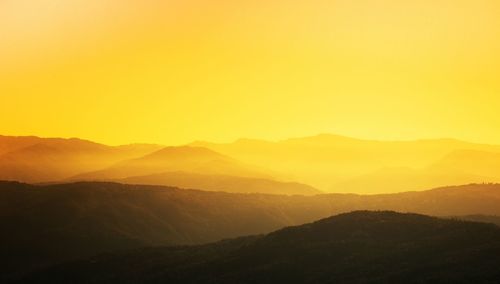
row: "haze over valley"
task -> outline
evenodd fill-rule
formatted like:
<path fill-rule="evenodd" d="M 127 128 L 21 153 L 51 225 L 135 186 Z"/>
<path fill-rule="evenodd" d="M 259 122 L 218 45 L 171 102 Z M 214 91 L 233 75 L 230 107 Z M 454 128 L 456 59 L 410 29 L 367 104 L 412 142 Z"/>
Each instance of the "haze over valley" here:
<path fill-rule="evenodd" d="M 260 140 L 241 139 L 233 143 L 223 144 L 196 142 L 183 146 L 165 146 L 149 144 L 133 144 L 121 146 L 110 146 L 79 139 L 60 139 L 29 137 L 0 137 L 0 179 L 32 183 L 83 181 L 115 181 L 125 183 L 147 184 L 232 192 L 253 192 L 287 194 L 348 193 L 373 194 L 423 190 L 440 186 L 496 182 L 500 181 L 500 174 L 495 169 L 500 167 L 500 146 L 470 143 L 451 139 L 404 141 L 372 141 L 327 134 L 274 142 Z"/>

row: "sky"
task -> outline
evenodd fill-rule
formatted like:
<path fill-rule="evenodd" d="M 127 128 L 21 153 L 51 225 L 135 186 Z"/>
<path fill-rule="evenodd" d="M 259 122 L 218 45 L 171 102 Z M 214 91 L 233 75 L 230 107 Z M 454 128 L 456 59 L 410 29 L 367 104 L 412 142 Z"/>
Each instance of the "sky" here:
<path fill-rule="evenodd" d="M 56 137 L 79 137 L 113 145 L 140 142 L 179 144 L 200 140 L 223 142 L 245 137 L 273 140 L 327 133 L 332 133 L 368 139 L 391 140 L 450 137 L 471 141 L 500 144 L 500 2 L 496 0 L 426 0 L 412 1 L 390 0 L 261 0 L 245 1 L 222 0 L 0 0 L 0 135 L 32 135 Z"/>

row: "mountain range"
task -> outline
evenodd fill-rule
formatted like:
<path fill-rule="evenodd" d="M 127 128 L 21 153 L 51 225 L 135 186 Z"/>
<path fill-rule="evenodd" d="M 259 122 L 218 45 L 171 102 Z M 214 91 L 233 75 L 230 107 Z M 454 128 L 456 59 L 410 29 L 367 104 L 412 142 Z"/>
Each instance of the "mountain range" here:
<path fill-rule="evenodd" d="M 80 139 L 0 136 L 0 222 L 3 232 L 0 236 L 0 282 L 105 283 L 147 282 L 222 283 L 269 283 L 284 282 L 299 283 L 336 282 L 349 283 L 380 282 L 442 282 L 487 283 L 499 275 L 493 264 L 498 254 L 498 228 L 483 223 L 500 224 L 500 178 L 500 146 L 469 143 L 450 139 L 388 142 L 361 140 L 331 134 L 273 142 L 243 139 L 227 144 L 196 142 L 182 146 L 167 146 L 148 144 L 109 146 Z M 385 211 L 408 212 L 439 217 L 443 219 L 411 214 L 403 214 Z"/>
<path fill-rule="evenodd" d="M 182 146 L 165 146 L 145 144 L 136 144 L 121 146 L 108 146 L 80 139 L 71 139 L 0 136 L 0 180 L 9 180 L 32 183 L 80 181 L 115 181 L 129 183 L 141 183 L 220 191 L 289 194 L 315 194 L 323 192 L 375 194 L 419 190 L 442 186 L 489 182 L 500 182 L 500 174 L 496 170 L 500 164 L 500 146 L 471 143 L 450 139 L 403 141 L 379 141 L 363 140 L 334 135 L 325 134 L 316 136 L 272 142 L 259 140 L 241 139 L 233 143 L 223 144 L 196 142 Z"/>

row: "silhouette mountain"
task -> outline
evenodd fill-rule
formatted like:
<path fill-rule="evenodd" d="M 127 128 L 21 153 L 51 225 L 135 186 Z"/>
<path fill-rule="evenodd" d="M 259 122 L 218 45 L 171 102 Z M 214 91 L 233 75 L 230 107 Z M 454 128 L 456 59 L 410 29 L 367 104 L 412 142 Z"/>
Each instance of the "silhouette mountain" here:
<path fill-rule="evenodd" d="M 256 236 L 224 241 L 203 246 L 152 248 L 99 256 L 91 259 L 61 265 L 26 278 L 23 282 L 44 283 L 496 283 L 500 277 L 500 227 L 489 224 L 440 219 L 421 215 L 390 212 L 377 212 L 359 211 L 327 218 L 310 224 L 282 229 L 264 236 Z"/>
<path fill-rule="evenodd" d="M 358 210 L 391 210 L 403 212 L 414 212 L 437 216 L 457 216 L 478 214 L 500 216 L 500 185 L 474 185 L 444 188 L 426 191 L 383 195 L 323 194 L 312 196 L 257 194 L 242 194 L 180 189 L 161 186 L 127 185 L 114 183 L 92 182 L 39 186 L 10 182 L 0 182 L 0 222 L 3 232 L 0 236 L 0 280 L 11 279 L 30 271 L 65 261 L 94 255 L 100 253 L 148 246 L 198 244 L 247 235 L 267 233 L 286 226 L 302 224 L 340 213 Z"/>
<path fill-rule="evenodd" d="M 232 175 L 236 176 L 266 178 L 271 176 L 258 169 L 242 163 L 229 157 L 208 149 L 200 147 L 181 146 L 179 147 L 166 147 L 155 152 L 139 158 L 123 161 L 105 169 L 88 173 L 81 174 L 72 178 L 75 180 L 101 180 L 120 179 L 137 176 L 156 174 L 179 171 L 202 174 L 223 175 Z"/>
<path fill-rule="evenodd" d="M 82 172 L 103 168 L 125 159 L 142 156 L 160 148 L 156 145 L 142 144 L 137 144 L 113 147 L 75 138 L 69 139 L 49 138 L 27 137 L 12 137 L 0 136 L 0 180 L 13 180 L 27 182 L 47 182 L 59 180 L 67 178 Z"/>
<path fill-rule="evenodd" d="M 205 148 L 184 146 L 178 147 L 162 147 L 157 145 L 137 144 L 118 146 L 112 147 L 76 138 L 68 139 L 52 138 L 0 136 L 0 180 L 9 180 L 34 183 L 65 181 L 83 181 L 87 180 L 114 181 L 130 183 L 152 184 L 219 191 L 238 192 L 255 192 L 285 194 L 316 194 L 321 192 L 308 185 L 290 182 L 275 181 L 271 176 L 271 171 L 265 170 L 242 163 L 234 159 Z"/>
<path fill-rule="evenodd" d="M 280 194 L 291 195 L 295 194 L 304 195 L 312 195 L 321 193 L 322 192 L 308 185 L 292 182 L 283 182 L 275 181 L 270 179 L 243 177 L 224 175 L 208 175 L 184 172 L 168 172 L 164 173 L 142 176 L 137 176 L 116 180 L 117 182 L 129 184 L 161 185 L 192 189 L 200 189 L 212 191 L 222 191 L 234 193 L 257 193 Z"/>

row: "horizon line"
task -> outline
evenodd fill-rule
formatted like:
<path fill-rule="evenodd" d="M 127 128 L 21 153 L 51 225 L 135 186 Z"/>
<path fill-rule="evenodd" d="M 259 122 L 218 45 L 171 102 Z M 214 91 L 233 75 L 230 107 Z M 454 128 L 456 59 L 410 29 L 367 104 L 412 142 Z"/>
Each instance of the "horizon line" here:
<path fill-rule="evenodd" d="M 195 139 L 189 142 L 183 143 L 172 143 L 172 144 L 153 142 L 142 142 L 116 143 L 104 143 L 97 140 L 89 139 L 84 137 L 68 136 L 55 136 L 33 135 L 32 134 L 26 135 L 16 135 L 0 134 L 0 137 L 29 138 L 48 139 L 77 140 L 90 142 L 102 145 L 115 147 L 131 145 L 147 145 L 170 146 L 187 146 L 198 143 L 225 144 L 232 144 L 247 140 L 248 141 L 256 141 L 272 143 L 277 143 L 302 139 L 322 137 L 336 137 L 340 139 L 344 139 L 361 141 L 372 142 L 411 142 L 434 141 L 445 140 L 475 144 L 490 145 L 500 145 L 500 143 L 484 142 L 473 141 L 469 140 L 450 137 L 434 137 L 405 139 L 375 139 L 357 137 L 327 132 L 323 132 L 314 135 L 296 136 L 286 138 L 276 139 L 253 138 L 247 137 L 242 137 L 230 140 L 231 141 L 217 141 L 205 139 Z"/>

